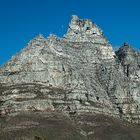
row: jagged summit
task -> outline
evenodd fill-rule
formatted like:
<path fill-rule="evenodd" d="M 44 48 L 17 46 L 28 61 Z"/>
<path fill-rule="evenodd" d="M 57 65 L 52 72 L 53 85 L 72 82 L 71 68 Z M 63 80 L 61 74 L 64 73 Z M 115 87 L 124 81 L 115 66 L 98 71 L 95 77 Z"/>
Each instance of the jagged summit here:
<path fill-rule="evenodd" d="M 66 34 L 65 37 L 68 39 L 73 41 L 74 42 L 90 42 L 102 44 L 108 44 L 108 40 L 107 40 L 102 31 L 95 23 L 88 19 L 81 19 L 77 17 L 79 16 L 73 15 Z"/>
<path fill-rule="evenodd" d="M 67 32 L 64 36 L 64 38 L 60 38 L 56 35 L 54 34 L 50 34 L 46 39 L 43 34 L 40 34 L 38 35 L 29 42 L 29 44 L 33 42 L 43 41 L 47 40 L 45 41 L 51 41 L 58 40 L 58 39 L 67 41 L 72 42 L 80 42 L 78 43 L 86 42 L 90 42 L 95 44 L 104 45 L 110 47 L 111 47 L 111 45 L 103 33 L 103 32 L 95 23 L 88 19 L 81 19 L 77 17 L 79 16 L 73 15 L 71 20 L 69 24 L 69 26 Z"/>
<path fill-rule="evenodd" d="M 100 44 L 105 45 L 103 44 L 110 46 L 109 42 L 103 33 L 103 32 L 95 23 L 88 19 L 80 19 L 78 16 L 74 15 L 73 14 L 71 21 L 70 20 L 69 26 L 67 32 L 64 36 L 64 40 L 65 39 L 72 42 L 91 42 L 96 44 Z M 41 34 L 37 35 L 33 40 L 37 40 L 38 41 L 44 39 L 52 40 L 55 39 L 60 38 L 55 35 L 56 34 L 51 34 L 46 38 Z"/>

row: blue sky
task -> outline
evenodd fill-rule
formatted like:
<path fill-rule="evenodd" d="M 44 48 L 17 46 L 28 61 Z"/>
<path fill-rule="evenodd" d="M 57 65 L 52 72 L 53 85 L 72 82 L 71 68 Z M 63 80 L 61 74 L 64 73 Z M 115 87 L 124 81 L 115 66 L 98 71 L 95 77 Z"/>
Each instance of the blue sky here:
<path fill-rule="evenodd" d="M 0 0 L 0 64 L 2 64 L 8 60 L 11 56 L 15 54 L 25 46 L 28 42 L 30 40 L 38 34 L 41 33 L 47 37 L 51 32 L 61 37 L 66 31 L 72 15 L 77 15 L 81 18 L 88 18 L 92 20 L 98 24 L 103 30 L 105 34 L 113 46 L 119 46 L 125 41 L 127 41 L 135 47 L 135 48 L 140 49 L 140 0 Z"/>

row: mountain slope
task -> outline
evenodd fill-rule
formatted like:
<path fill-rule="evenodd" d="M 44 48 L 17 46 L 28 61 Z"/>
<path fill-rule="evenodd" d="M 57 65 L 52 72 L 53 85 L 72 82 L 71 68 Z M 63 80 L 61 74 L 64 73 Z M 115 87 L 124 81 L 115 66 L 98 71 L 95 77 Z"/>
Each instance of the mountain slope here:
<path fill-rule="evenodd" d="M 117 129 L 117 131 L 112 137 L 110 131 L 106 139 L 135 139 L 134 137 L 123 136 L 123 133 L 131 132 L 131 126 L 133 129 L 133 125 L 130 125 L 129 131 L 125 125 L 124 127 L 124 132 L 120 121 L 124 120 L 135 124 L 139 124 L 140 110 L 139 85 L 140 81 L 139 77 L 140 65 L 139 53 L 128 44 L 124 44 L 117 52 L 114 52 L 112 47 L 100 28 L 93 22 L 87 19 L 80 19 L 76 16 L 73 16 L 67 32 L 63 38 L 60 38 L 54 35 L 50 35 L 47 39 L 43 35 L 39 35 L 30 41 L 25 48 L 22 49 L 19 53 L 14 56 L 4 65 L 0 69 L 0 111 L 1 117 L 14 119 L 22 114 L 28 118 L 31 114 L 37 116 L 33 112 L 38 112 L 43 119 L 43 113 L 57 114 L 61 113 L 62 117 L 66 117 L 66 122 L 68 118 L 75 123 L 70 127 L 78 130 L 75 138 L 63 138 L 65 139 L 86 139 L 90 133 L 92 135 L 91 139 L 96 139 L 96 134 L 92 133 L 95 128 L 96 121 L 92 122 L 93 118 L 96 116 L 109 119 L 110 118 L 114 119 L 114 121 L 108 121 L 109 126 L 102 127 L 106 129 L 110 126 L 113 130 Z M 99 137 L 99 133 L 97 130 L 97 139 L 102 140 L 104 137 Z M 88 116 L 91 117 L 90 122 L 88 122 Z M 102 125 L 103 121 L 100 121 L 98 125 Z M 139 129 L 135 126 L 134 127 L 139 133 Z M 118 132 L 118 128 L 122 130 L 122 132 Z M 135 131 L 131 133 L 135 136 Z M 119 125 L 116 125 L 119 119 Z M 5 130 L 9 128 L 1 128 Z M 136 132 L 136 140 L 138 136 Z M 57 139 L 52 137 L 49 139 Z M 115 128 L 112 124 L 113 124 L 117 127 Z M 1 134 L 3 136 L 3 130 Z M 81 137 L 82 132 L 82 138 Z"/>

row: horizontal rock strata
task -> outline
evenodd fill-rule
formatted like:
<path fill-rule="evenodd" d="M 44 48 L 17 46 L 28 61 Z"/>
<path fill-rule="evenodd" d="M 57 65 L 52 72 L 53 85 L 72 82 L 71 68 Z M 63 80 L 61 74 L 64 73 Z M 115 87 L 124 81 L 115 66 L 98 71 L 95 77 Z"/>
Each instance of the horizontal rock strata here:
<path fill-rule="evenodd" d="M 76 16 L 73 16 L 67 32 L 63 38 L 60 38 L 54 35 L 50 35 L 47 39 L 43 35 L 39 35 L 30 41 L 25 48 L 22 49 L 19 53 L 14 56 L 5 64 L 0 69 L 0 116 L 14 116 L 23 112 L 32 112 L 36 111 L 45 112 L 61 112 L 70 116 L 73 116 L 86 113 L 97 114 L 102 114 L 119 118 L 124 119 L 130 122 L 139 124 L 140 110 L 140 77 L 140 62 L 139 53 L 128 44 L 124 44 L 118 51 L 114 52 L 112 47 L 100 28 L 93 22 L 87 19 L 80 19 Z"/>

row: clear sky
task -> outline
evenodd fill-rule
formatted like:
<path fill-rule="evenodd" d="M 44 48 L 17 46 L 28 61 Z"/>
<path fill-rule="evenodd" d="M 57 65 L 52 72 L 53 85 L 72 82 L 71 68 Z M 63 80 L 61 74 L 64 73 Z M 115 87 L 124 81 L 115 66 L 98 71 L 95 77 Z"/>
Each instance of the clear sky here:
<path fill-rule="evenodd" d="M 47 37 L 51 32 L 61 37 L 66 31 L 72 15 L 77 15 L 81 18 L 88 18 L 92 20 L 103 29 L 104 33 L 107 37 L 113 46 L 119 46 L 125 41 L 127 41 L 135 47 L 135 48 L 140 49 L 140 0 L 0 0 L 0 64 L 5 62 L 13 55 L 25 46 L 28 42 L 30 40 L 38 34 L 40 33 L 45 35 Z"/>

